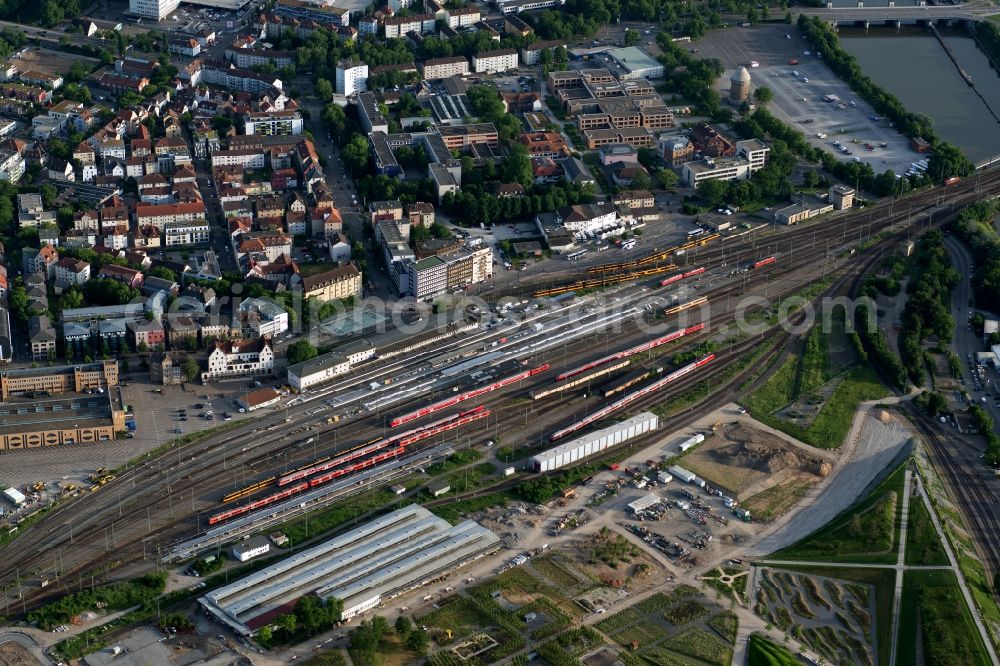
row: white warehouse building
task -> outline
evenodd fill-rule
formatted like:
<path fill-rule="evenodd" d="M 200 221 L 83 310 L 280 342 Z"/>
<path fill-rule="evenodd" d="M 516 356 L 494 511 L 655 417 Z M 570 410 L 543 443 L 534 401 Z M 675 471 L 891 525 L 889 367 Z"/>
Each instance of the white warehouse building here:
<path fill-rule="evenodd" d="M 408 506 L 289 557 L 201 597 L 198 602 L 210 613 L 242 635 L 248 635 L 271 622 L 275 612 L 307 595 L 314 594 L 323 599 L 336 598 L 343 602 L 342 620 L 347 620 L 379 606 L 386 601 L 425 584 L 499 548 L 500 540 L 494 533 L 472 521 L 466 521 L 454 526 L 419 506 Z"/>
<path fill-rule="evenodd" d="M 650 412 L 643 412 L 630 418 L 543 452 L 533 457 L 532 464 L 534 471 L 539 472 L 553 471 L 571 464 L 638 436 L 656 429 L 659 425 L 657 416 Z"/>

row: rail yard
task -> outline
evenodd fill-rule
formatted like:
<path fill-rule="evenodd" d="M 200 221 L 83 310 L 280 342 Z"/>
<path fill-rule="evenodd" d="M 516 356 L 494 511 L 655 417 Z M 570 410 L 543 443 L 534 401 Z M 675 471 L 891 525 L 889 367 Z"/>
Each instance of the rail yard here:
<path fill-rule="evenodd" d="M 753 368 L 775 365 L 788 355 L 801 334 L 772 320 L 744 333 L 734 326 L 741 297 L 759 296 L 763 313 L 809 284 L 822 282 L 823 290 L 811 293 L 809 306 L 787 315 L 794 325 L 825 295 L 848 294 L 888 250 L 918 229 L 945 221 L 952 210 L 1000 188 L 1000 174 L 986 171 L 979 180 L 914 194 L 903 203 L 885 199 L 822 227 L 803 226 L 768 232 L 701 238 L 695 247 L 657 251 L 632 263 L 595 267 L 583 282 L 556 275 L 520 286 L 542 307 L 528 308 L 495 328 L 463 322 L 446 350 L 431 347 L 363 362 L 346 375 L 306 391 L 249 422 L 125 467 L 100 489 L 60 503 L 20 537 L 0 578 L 6 608 L 30 607 L 89 578 L 113 580 L 193 557 L 344 499 L 411 476 L 463 449 L 507 441 L 537 442 L 542 450 L 512 478 L 497 481 L 497 488 L 509 487 L 531 473 L 601 460 L 625 441 L 633 452 L 656 442 L 660 432 L 682 426 L 696 414 L 707 413 L 767 380 Z M 669 395 L 715 377 L 719 385 L 682 416 L 656 419 L 644 412 Z M 967 485 L 959 498 L 978 528 L 995 534 L 997 525 L 986 509 L 994 491 Z M 954 443 L 934 448 L 953 483 L 975 462 Z M 223 610 L 225 594 L 243 594 L 223 589 L 210 610 L 243 633 L 258 623 Z M 371 608 L 368 594 L 396 594 L 396 583 L 387 579 L 371 592 L 351 592 L 358 613 Z M 763 351 L 752 367 L 726 373 L 727 366 L 757 348 Z M 698 547 L 699 529 L 678 536 L 681 551 Z M 997 553 L 987 540 L 978 543 L 989 566 L 1000 566 Z M 607 288 L 564 303 L 552 297 L 594 287 Z M 481 546 L 468 541 L 470 559 L 496 547 L 492 536 Z M 694 521 L 717 518 L 696 508 L 681 510 Z M 699 345 L 711 339 L 717 346 L 712 353 L 696 353 Z M 653 543 L 663 539 L 648 530 L 637 537 Z M 683 352 L 692 360 L 671 363 L 668 356 Z M 609 425 L 618 415 L 625 418 L 620 427 Z M 414 580 L 421 585 L 425 575 L 415 569 Z M 910 215 L 913 206 L 923 206 L 921 216 Z"/>

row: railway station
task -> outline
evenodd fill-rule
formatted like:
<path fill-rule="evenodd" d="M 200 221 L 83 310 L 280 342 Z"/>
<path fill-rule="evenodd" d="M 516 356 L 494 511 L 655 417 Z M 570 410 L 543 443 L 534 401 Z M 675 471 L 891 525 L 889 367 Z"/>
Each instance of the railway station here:
<path fill-rule="evenodd" d="M 324 599 L 335 598 L 344 603 L 342 619 L 347 620 L 377 607 L 385 601 L 425 584 L 497 549 L 501 542 L 494 533 L 472 521 L 466 521 L 454 526 L 419 506 L 408 506 L 283 560 L 203 596 L 198 600 L 204 609 L 240 634 L 249 635 L 283 613 L 290 612 L 299 598 L 313 593 Z"/>

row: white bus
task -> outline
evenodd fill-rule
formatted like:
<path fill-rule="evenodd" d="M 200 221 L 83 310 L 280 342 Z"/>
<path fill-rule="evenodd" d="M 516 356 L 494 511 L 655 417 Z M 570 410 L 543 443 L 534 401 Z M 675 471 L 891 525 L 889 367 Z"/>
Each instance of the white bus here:
<path fill-rule="evenodd" d="M 575 261 L 581 259 L 586 255 L 588 251 L 586 249 L 582 249 L 577 251 L 566 254 L 568 261 Z"/>

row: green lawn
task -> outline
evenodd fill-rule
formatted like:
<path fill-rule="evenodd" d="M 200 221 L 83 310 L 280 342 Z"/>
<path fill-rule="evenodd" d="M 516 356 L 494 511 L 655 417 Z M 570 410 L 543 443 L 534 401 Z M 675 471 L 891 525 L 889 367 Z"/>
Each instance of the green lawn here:
<path fill-rule="evenodd" d="M 902 465 L 895 470 L 866 497 L 842 513 L 829 523 L 804 539 L 771 555 L 775 559 L 786 559 L 843 562 L 884 563 L 895 563 L 897 558 L 897 537 L 901 519 L 903 483 L 906 466 Z M 890 510 L 894 504 L 895 512 Z"/>
<path fill-rule="evenodd" d="M 989 659 L 973 621 L 970 611 L 964 602 L 953 571 L 905 571 L 901 603 L 900 628 L 897 657 L 897 663 L 901 666 L 916 666 L 918 662 L 918 626 L 924 666 L 944 666 L 954 664 L 966 666 L 988 666 Z"/>
<path fill-rule="evenodd" d="M 756 634 L 750 636 L 747 655 L 747 666 L 799 666 L 803 663 L 797 657 L 782 646 L 772 642 L 760 635 Z"/>
<path fill-rule="evenodd" d="M 935 529 L 929 513 L 920 497 L 914 497 L 910 500 L 905 561 L 909 565 L 947 565 L 948 561 L 944 548 Z"/>
<path fill-rule="evenodd" d="M 858 365 L 852 368 L 822 407 L 812 423 L 807 428 L 776 417 L 775 413 L 802 396 L 807 395 L 829 381 L 844 368 L 830 368 L 826 334 L 817 326 L 812 329 L 806 338 L 798 355 L 789 357 L 765 384 L 743 399 L 742 404 L 749 409 L 755 418 L 804 442 L 820 448 L 837 448 L 842 445 L 849 430 L 855 412 L 860 402 L 884 397 L 887 393 L 870 367 Z"/>
<path fill-rule="evenodd" d="M 510 498 L 509 493 L 505 492 L 489 493 L 466 499 L 452 501 L 445 504 L 429 507 L 430 511 L 436 515 L 447 520 L 453 524 L 465 519 L 469 514 L 477 512 L 487 508 L 506 506 Z"/>
<path fill-rule="evenodd" d="M 870 367 L 858 365 L 851 369 L 841 383 L 821 408 L 814 420 L 807 428 L 788 422 L 773 415 L 774 412 L 789 404 L 801 394 L 795 391 L 796 386 L 808 386 L 799 382 L 801 361 L 796 356 L 786 360 L 782 367 L 759 389 L 741 402 L 757 420 L 786 433 L 805 443 L 824 449 L 838 448 L 843 444 L 858 406 L 861 402 L 885 397 L 888 393 Z M 805 377 L 816 378 L 815 369 L 811 368 Z"/>

